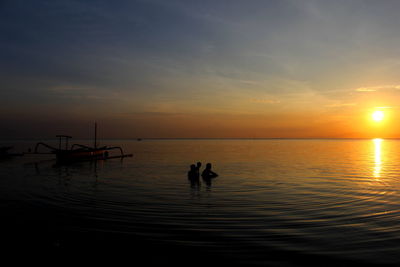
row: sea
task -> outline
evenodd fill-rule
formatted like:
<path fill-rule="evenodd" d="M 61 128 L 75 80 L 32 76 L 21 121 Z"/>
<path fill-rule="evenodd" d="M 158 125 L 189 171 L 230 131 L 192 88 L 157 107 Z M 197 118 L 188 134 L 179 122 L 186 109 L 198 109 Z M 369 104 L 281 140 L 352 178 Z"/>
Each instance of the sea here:
<path fill-rule="evenodd" d="M 122 259 L 130 265 L 147 266 L 151 265 L 220 266 L 309 266 L 400 265 L 400 140 L 390 139 L 148 139 L 134 140 L 100 140 L 100 145 L 122 146 L 124 153 L 132 153 L 133 157 L 73 163 L 67 165 L 57 163 L 53 154 L 28 154 L 0 160 L 0 194 L 2 255 L 16 255 L 14 260 L 25 259 L 31 254 L 30 262 L 54 258 L 56 263 L 63 260 L 76 261 L 83 256 L 94 263 L 108 260 L 115 263 Z M 209 162 L 219 177 L 194 182 L 188 179 L 189 165 L 202 162 L 201 171 Z M 12 141 L 2 140 L 0 145 L 14 145 L 13 152 L 32 151 L 39 140 Z M 91 140 L 76 140 L 77 143 L 91 145 Z M 57 140 L 44 140 L 57 147 Z M 48 152 L 42 146 L 39 152 Z M 118 150 L 109 153 L 118 155 Z"/>

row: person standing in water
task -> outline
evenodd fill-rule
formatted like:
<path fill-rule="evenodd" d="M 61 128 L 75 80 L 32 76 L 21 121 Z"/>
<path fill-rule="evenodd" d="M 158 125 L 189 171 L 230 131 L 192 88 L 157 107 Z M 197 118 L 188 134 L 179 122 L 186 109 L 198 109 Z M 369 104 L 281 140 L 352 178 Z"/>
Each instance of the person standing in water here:
<path fill-rule="evenodd" d="M 198 173 L 198 177 L 200 177 L 200 169 L 202 165 L 202 163 L 201 162 L 197 162 L 196 165 L 196 169 Z"/>
<path fill-rule="evenodd" d="M 191 166 L 190 164 L 190 169 L 188 173 L 188 179 L 190 182 L 192 187 L 194 187 L 200 185 L 199 174 L 198 169 L 197 171 L 196 165 L 192 164 Z"/>
<path fill-rule="evenodd" d="M 219 175 L 211 170 L 212 166 L 211 163 L 207 163 L 206 166 L 206 167 L 202 173 L 202 177 L 205 179 L 209 179 L 214 178 L 218 176 Z"/>
<path fill-rule="evenodd" d="M 196 165 L 192 164 L 191 166 L 190 164 L 190 169 L 188 173 L 188 179 L 192 179 L 199 178 L 198 169 L 197 171 Z"/>

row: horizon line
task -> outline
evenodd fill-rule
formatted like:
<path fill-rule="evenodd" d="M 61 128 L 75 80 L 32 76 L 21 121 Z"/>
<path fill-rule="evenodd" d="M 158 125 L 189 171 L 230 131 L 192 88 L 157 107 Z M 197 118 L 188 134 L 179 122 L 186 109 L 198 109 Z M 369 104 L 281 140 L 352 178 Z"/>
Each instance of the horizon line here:
<path fill-rule="evenodd" d="M 149 140 L 370 140 L 377 139 L 396 140 L 400 140 L 400 137 L 392 137 L 388 138 L 378 137 L 363 137 L 357 138 L 359 137 L 203 137 L 143 137 L 132 137 L 130 138 L 98 138 L 98 140 L 134 140 L 138 141 Z M 50 138 L 0 138 L 0 141 L 20 141 L 53 140 L 58 140 L 57 136 Z M 73 138 L 79 140 L 93 140 L 93 138 Z"/>

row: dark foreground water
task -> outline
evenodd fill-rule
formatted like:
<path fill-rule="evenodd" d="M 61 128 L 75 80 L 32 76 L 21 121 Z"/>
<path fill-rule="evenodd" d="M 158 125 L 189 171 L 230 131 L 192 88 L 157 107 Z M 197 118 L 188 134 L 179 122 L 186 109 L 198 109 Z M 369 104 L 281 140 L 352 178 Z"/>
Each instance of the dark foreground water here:
<path fill-rule="evenodd" d="M 33 254 L 39 260 L 54 256 L 58 259 L 73 260 L 82 256 L 91 261 L 129 259 L 132 266 L 139 262 L 163 265 L 168 263 L 186 265 L 224 265 L 309 266 L 352 266 L 357 263 L 365 265 L 400 264 L 400 141 L 394 140 L 146 140 L 140 141 L 115 140 L 102 142 L 108 145 L 122 145 L 126 151 L 134 154 L 133 158 L 81 163 L 67 166 L 57 166 L 50 155 L 31 155 L 0 161 L 0 198 L 3 254 L 16 255 L 17 260 Z M 213 168 L 220 176 L 210 182 L 201 181 L 201 185 L 191 185 L 186 176 L 190 164 L 198 161 L 213 163 Z M 14 142 L 17 151 L 25 150 L 32 142 Z"/>

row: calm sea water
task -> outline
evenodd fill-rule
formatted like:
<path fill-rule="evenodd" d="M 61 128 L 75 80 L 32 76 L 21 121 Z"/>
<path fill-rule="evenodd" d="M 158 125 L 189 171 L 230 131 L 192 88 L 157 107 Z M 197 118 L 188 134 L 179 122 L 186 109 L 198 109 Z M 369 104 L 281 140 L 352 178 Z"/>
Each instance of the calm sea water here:
<path fill-rule="evenodd" d="M 10 250 L 19 251 L 38 249 L 55 253 L 93 248 L 99 251 L 126 251 L 151 263 L 184 262 L 189 258 L 188 264 L 219 261 L 228 263 L 294 266 L 298 265 L 377 264 L 400 264 L 400 141 L 396 140 L 142 140 L 114 140 L 101 142 L 108 145 L 122 145 L 125 151 L 135 154 L 132 158 L 80 163 L 67 166 L 57 166 L 51 155 L 28 155 L 0 161 L 0 205 L 2 209 L 3 233 L 7 234 Z M 191 185 L 187 178 L 189 165 L 198 161 L 213 163 L 213 170 L 220 175 L 209 183 L 201 181 L 200 185 Z M 16 152 L 32 147 L 33 142 L 14 142 Z"/>

